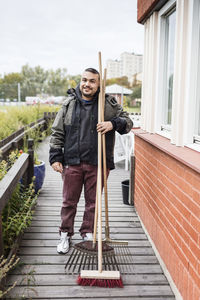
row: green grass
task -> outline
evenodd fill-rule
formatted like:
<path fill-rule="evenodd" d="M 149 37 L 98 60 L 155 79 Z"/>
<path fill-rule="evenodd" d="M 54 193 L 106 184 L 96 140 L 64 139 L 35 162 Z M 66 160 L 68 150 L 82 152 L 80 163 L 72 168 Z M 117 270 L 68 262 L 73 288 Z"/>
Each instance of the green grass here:
<path fill-rule="evenodd" d="M 0 106 L 0 140 L 1 140 L 7 137 L 17 130 L 23 127 L 24 126 L 29 124 L 43 117 L 44 113 L 45 112 L 49 112 L 58 111 L 59 107 L 60 106 L 39 105 L 35 105 L 37 106 L 19 106 L 21 107 Z"/>
<path fill-rule="evenodd" d="M 128 113 L 137 113 L 135 112 L 140 113 L 141 113 L 141 107 L 127 107 L 127 109 L 126 109 Z"/>

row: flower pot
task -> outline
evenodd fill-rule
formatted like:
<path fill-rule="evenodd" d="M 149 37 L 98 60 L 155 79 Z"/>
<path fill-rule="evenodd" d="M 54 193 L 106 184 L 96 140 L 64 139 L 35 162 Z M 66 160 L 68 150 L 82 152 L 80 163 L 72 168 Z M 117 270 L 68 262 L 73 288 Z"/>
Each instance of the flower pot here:
<path fill-rule="evenodd" d="M 123 203 L 127 205 L 129 205 L 129 180 L 125 180 L 121 182 L 122 186 L 122 191 Z"/>
<path fill-rule="evenodd" d="M 42 162 L 38 165 L 34 165 L 34 174 L 35 178 L 34 182 L 35 192 L 36 193 L 41 189 L 44 181 L 45 173 L 45 162 L 41 161 L 39 162 Z"/>

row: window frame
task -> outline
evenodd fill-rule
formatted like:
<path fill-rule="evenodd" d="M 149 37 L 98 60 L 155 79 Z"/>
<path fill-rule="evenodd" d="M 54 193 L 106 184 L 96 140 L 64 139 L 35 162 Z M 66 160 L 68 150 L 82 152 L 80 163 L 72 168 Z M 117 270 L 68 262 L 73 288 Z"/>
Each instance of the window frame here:
<path fill-rule="evenodd" d="M 189 90 L 187 95 L 189 99 L 194 98 L 193 103 L 191 109 L 191 118 L 194 118 L 194 121 L 190 122 L 188 120 L 188 127 L 190 127 L 190 132 L 192 141 L 185 145 L 199 152 L 200 152 L 200 84 L 199 86 L 200 78 L 200 4 L 199 0 L 193 0 L 192 6 L 191 13 L 192 22 L 190 31 L 191 35 L 191 48 L 190 63 L 191 67 L 190 74 L 190 85 Z"/>
<path fill-rule="evenodd" d="M 159 30 L 158 37 L 158 50 L 159 48 L 158 54 L 159 58 L 158 59 L 158 66 L 157 89 L 157 97 L 158 113 L 161 114 L 157 121 L 156 130 L 157 133 L 170 139 L 171 135 L 171 124 L 167 124 L 166 120 L 167 120 L 166 114 L 168 109 L 168 101 L 166 81 L 167 71 L 167 63 L 165 63 L 167 59 L 168 51 L 166 51 L 166 42 L 168 47 L 168 33 L 166 27 L 166 18 L 176 10 L 176 0 L 171 0 L 162 7 L 158 14 L 159 22 L 158 26 Z M 159 99 L 162 99 L 161 103 L 158 101 Z M 173 95 L 172 98 L 173 100 Z"/>
<path fill-rule="evenodd" d="M 199 84 L 197 84 L 196 89 L 196 107 L 195 126 L 195 130 L 193 138 L 194 138 L 194 143 L 200 144 L 200 86 Z M 196 45 L 193 45 L 197 47 L 196 52 L 197 60 L 196 74 L 197 72 L 197 83 L 198 83 L 200 82 L 200 17 L 193 21 L 195 22 L 194 27 L 195 25 L 198 31 L 197 35 L 198 37 L 196 40 Z M 199 16 L 200 12 L 200 3 L 198 3 L 196 14 Z"/>

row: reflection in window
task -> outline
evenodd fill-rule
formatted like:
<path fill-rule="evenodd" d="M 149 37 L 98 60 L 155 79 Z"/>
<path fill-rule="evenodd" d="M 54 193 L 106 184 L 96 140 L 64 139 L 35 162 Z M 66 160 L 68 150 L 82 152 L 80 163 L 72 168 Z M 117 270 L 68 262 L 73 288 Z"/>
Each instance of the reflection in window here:
<path fill-rule="evenodd" d="M 196 99 L 197 103 L 197 114 L 196 118 L 197 122 L 197 134 L 199 137 L 200 139 L 200 84 L 199 86 L 200 78 L 200 58 L 198 55 L 197 75 L 197 85 L 196 89 L 197 89 L 196 93 L 197 97 Z M 199 39 L 198 52 L 200 55 L 200 21 L 199 24 L 198 28 L 199 34 Z"/>
<path fill-rule="evenodd" d="M 166 56 L 166 108 L 165 123 L 167 124 L 171 124 L 172 106 L 172 100 L 173 84 L 174 66 L 174 62 L 175 42 L 175 29 L 176 15 L 176 11 L 173 11 L 173 12 L 165 17 L 166 19 L 166 42 L 165 46 Z"/>

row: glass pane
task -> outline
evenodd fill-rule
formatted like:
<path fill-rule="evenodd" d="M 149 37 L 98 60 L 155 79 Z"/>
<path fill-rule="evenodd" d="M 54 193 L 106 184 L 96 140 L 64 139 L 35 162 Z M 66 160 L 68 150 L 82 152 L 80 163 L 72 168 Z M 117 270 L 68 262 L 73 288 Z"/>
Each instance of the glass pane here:
<path fill-rule="evenodd" d="M 175 29 L 176 15 L 176 11 L 175 11 L 166 17 L 166 21 L 167 39 L 166 47 L 167 55 L 166 54 L 167 59 L 166 64 L 167 64 L 166 68 L 167 74 L 166 73 L 167 79 L 167 93 L 166 97 L 167 101 L 167 111 L 166 118 L 167 124 L 171 124 L 172 104 L 173 81 L 174 69 L 174 61 L 175 41 Z"/>
<path fill-rule="evenodd" d="M 200 136 L 200 96 L 197 98 L 197 103 L 198 101 L 197 106 L 197 118 L 196 116 L 197 120 L 197 135 Z M 197 91 L 198 95 L 200 95 L 200 90 L 199 86 L 198 84 Z M 200 76 L 199 77 L 200 79 Z"/>
<path fill-rule="evenodd" d="M 199 137 L 200 135 L 200 84 L 199 86 L 200 78 L 200 20 L 198 26 L 199 35 L 199 39 L 198 54 L 199 52 L 198 58 L 197 75 L 197 88 L 196 86 L 197 92 L 196 91 L 197 98 L 197 115 L 196 119 L 198 124 L 197 127 L 197 133 Z"/>

